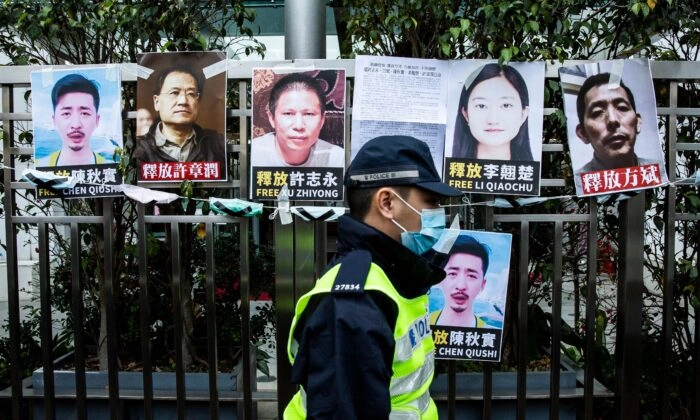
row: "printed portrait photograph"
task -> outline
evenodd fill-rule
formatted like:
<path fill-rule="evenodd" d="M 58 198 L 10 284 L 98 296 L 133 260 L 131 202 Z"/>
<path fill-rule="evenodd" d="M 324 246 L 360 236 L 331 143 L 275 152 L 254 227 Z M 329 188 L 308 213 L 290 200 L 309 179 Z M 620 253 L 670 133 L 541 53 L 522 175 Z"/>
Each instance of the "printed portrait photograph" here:
<path fill-rule="evenodd" d="M 649 64 L 645 59 L 609 60 L 559 68 L 564 101 L 564 108 L 567 121 L 567 135 L 577 195 L 587 195 L 639 189 L 657 186 L 667 181 L 661 141 L 657 126 L 656 102 Z M 584 184 L 581 177 L 590 173 L 597 176 Z M 614 177 L 614 185 L 597 185 L 590 182 L 606 182 Z M 607 171 L 608 176 L 599 181 L 602 171 Z M 633 171 L 621 171 L 626 168 L 633 168 Z"/>
<path fill-rule="evenodd" d="M 448 254 L 447 260 L 443 268 L 446 273 L 445 279 L 430 289 L 429 297 L 430 325 L 471 328 L 486 328 L 503 329 L 508 285 L 512 236 L 506 233 L 475 231 L 461 231 L 457 239 Z"/>
<path fill-rule="evenodd" d="M 56 69 L 49 69 L 31 72 L 31 98 L 34 141 L 34 161 L 37 168 L 57 168 L 75 166 L 89 166 L 115 164 L 119 162 L 122 146 L 121 78 L 119 66 L 107 65 L 88 68 Z"/>
<path fill-rule="evenodd" d="M 450 64 L 447 104 L 447 124 L 445 144 L 445 157 L 467 159 L 517 161 L 541 161 L 542 146 L 544 63 L 512 63 L 502 66 L 496 62 L 480 60 L 451 60 Z"/>
<path fill-rule="evenodd" d="M 300 71 L 296 69 L 283 69 L 255 68 L 252 75 L 253 91 L 253 104 L 251 155 L 251 167 L 299 167 L 322 168 L 345 168 L 345 70 L 325 69 L 309 71 Z"/>
<path fill-rule="evenodd" d="M 141 54 L 138 58 L 136 129 L 133 158 L 139 168 L 138 181 L 180 182 L 184 180 L 207 181 L 225 181 L 227 177 L 226 138 L 226 54 L 222 52 L 170 52 Z"/>

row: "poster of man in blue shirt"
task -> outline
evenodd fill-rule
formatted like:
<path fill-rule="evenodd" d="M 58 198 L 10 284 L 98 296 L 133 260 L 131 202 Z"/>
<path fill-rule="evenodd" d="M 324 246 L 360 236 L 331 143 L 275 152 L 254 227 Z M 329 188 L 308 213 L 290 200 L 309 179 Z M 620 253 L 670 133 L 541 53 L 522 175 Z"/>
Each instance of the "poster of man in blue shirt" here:
<path fill-rule="evenodd" d="M 116 170 L 122 146 L 122 131 L 120 85 L 120 71 L 118 66 L 102 66 L 93 68 L 67 69 L 52 69 L 32 72 L 32 108 L 35 146 L 34 153 L 35 165 L 37 169 L 78 178 L 78 185 L 74 188 L 58 192 L 40 188 L 37 195 L 41 198 L 52 198 L 59 197 L 72 198 L 121 195 L 112 185 L 120 184 Z"/>

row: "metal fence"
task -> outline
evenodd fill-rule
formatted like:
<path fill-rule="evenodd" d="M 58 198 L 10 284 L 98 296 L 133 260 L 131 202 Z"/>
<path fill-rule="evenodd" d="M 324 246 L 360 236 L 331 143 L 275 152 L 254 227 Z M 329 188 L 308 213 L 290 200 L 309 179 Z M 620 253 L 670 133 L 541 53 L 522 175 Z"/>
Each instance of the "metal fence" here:
<path fill-rule="evenodd" d="M 216 316 L 215 267 L 229 262 L 215 260 L 214 243 L 218 229 L 234 226 L 241 245 L 248 243 L 250 232 L 259 230 L 255 219 L 207 215 L 153 215 L 145 205 L 136 205 L 136 235 L 133 240 L 138 269 L 139 325 L 143 391 L 119 390 L 123 377 L 119 374 L 116 298 L 121 279 L 115 277 L 114 220 L 120 198 L 89 199 L 93 215 L 34 215 L 21 209 L 21 195 L 34 187 L 20 180 L 17 169 L 32 156 L 32 149 L 20 138 L 32 116 L 20 105 L 33 67 L 0 67 L 2 94 L 4 208 L 8 288 L 11 386 L 1 394 L 11 418 L 23 418 L 33 411 L 34 417 L 55 418 L 59 404 L 69 401 L 77 418 L 85 418 L 94 400 L 106 402 L 110 418 L 128 418 L 135 410 L 140 418 L 157 418 L 155 407 L 164 402 L 173 401 L 178 419 L 191 418 L 190 407 L 195 402 L 205 403 L 208 418 L 256 418 L 256 403 L 276 400 L 279 416 L 295 390 L 289 381 L 290 367 L 286 357 L 286 342 L 296 299 L 310 288 L 324 266 L 332 246 L 332 230 L 322 222 L 274 223 L 277 392 L 258 392 L 252 347 L 243 344 L 235 389 L 219 390 L 216 369 L 209 369 L 205 390 L 196 394 L 187 390 L 189 380 L 180 345 L 174 346 L 174 391 L 165 392 L 155 388 L 149 338 L 153 322 L 148 293 L 149 269 L 165 264 L 150 257 L 147 236 L 156 229 L 163 233 L 169 254 L 170 270 L 175 343 L 183 338 L 181 301 L 190 297 L 181 270 L 181 237 L 195 225 L 202 225 L 205 245 L 205 303 L 208 366 L 217 366 L 217 340 L 220 334 Z M 595 378 L 596 318 L 601 291 L 598 268 L 599 203 L 594 199 L 580 200 L 577 211 L 552 213 L 538 206 L 528 212 L 490 208 L 461 210 L 469 228 L 507 230 L 514 234 L 515 267 L 511 280 L 510 298 L 515 300 L 513 348 L 517 359 L 515 394 L 509 397 L 493 387 L 496 374 L 487 363 L 478 379 L 484 386 L 477 393 L 460 388 L 455 361 L 445 363 L 447 388 L 434 392 L 444 417 L 455 418 L 462 402 L 475 401 L 485 419 L 499 414 L 493 405 L 510 398 L 518 419 L 528 415 L 528 401 L 539 400 L 551 419 L 564 417 L 572 403 L 577 416 L 590 419 L 599 417 L 599 401 L 609 399 L 612 416 L 619 418 L 640 418 L 642 325 L 645 243 L 650 233 L 645 228 L 645 202 L 654 194 L 666 201 L 666 211 L 662 216 L 667 226 L 698 222 L 698 214 L 683 212 L 676 203 L 678 184 L 661 190 L 643 192 L 616 205 L 620 222 L 616 282 L 607 288 L 615 291 L 617 322 L 614 350 L 616 385 L 606 390 Z M 105 304 L 107 363 L 107 384 L 99 393 L 86 386 L 86 351 L 81 327 L 73 329 L 75 385 L 71 393 L 55 385 L 52 338 L 51 291 L 55 281 L 51 255 L 53 234 L 64 235 L 70 245 L 71 309 L 75 325 L 82 325 L 86 316 L 81 298 L 86 282 L 79 270 L 85 250 L 84 235 L 87 230 L 98 237 L 103 248 L 101 298 Z M 566 250 L 574 231 L 579 233 L 581 287 L 573 311 L 583 302 L 583 314 L 576 314 L 583 325 L 585 363 L 576 370 L 578 387 L 562 391 L 560 369 L 550 369 L 548 389 L 540 393 L 528 389 L 526 344 L 534 326 L 529 325 L 528 290 L 531 284 L 531 255 L 542 230 L 554 251 L 548 258 L 551 266 L 551 287 L 547 299 L 551 304 L 551 336 L 542 344 L 551 349 L 559 349 L 562 341 L 562 309 L 565 299 L 564 287 L 574 277 Z M 20 310 L 17 251 L 26 245 L 19 228 L 30 228 L 39 254 L 38 272 L 43 389 L 35 389 L 25 380 L 20 351 Z M 700 151 L 699 138 L 679 140 L 676 128 L 679 118 L 699 118 L 700 108 L 679 106 L 679 87 L 700 80 L 700 64 L 688 62 L 652 62 L 652 75 L 667 97 L 657 97 L 660 126 L 666 127 L 665 147 L 670 181 L 676 181 L 678 153 Z M 252 68 L 282 63 L 242 63 L 228 69 L 229 91 L 236 99 L 226 115 L 236 128 L 227 150 L 237 176 L 225 184 L 215 186 L 222 194 L 246 198 L 249 129 L 251 113 L 249 83 Z M 664 330 L 662 363 L 668 364 L 673 351 L 673 303 L 677 236 L 674 229 L 665 229 L 664 254 L 663 305 L 659 320 Z M 241 343 L 250 342 L 250 261 L 248 246 L 240 246 Z M 298 65 L 345 69 L 351 85 L 355 67 L 352 60 L 296 60 Z M 671 418 L 671 397 L 662 391 L 670 386 L 670 373 L 667 369 L 657 380 L 662 400 L 661 417 Z M 542 179 L 543 194 L 555 196 L 573 184 L 570 178 Z M 544 139 L 543 154 L 552 159 L 562 159 L 567 150 L 561 139 Z M 547 80 L 557 80 L 559 66 L 549 64 L 546 73 Z M 551 367 L 562 364 L 560 351 L 551 351 Z M 699 404 L 693 404 L 689 417 L 700 418 Z M 124 72 L 124 86 L 133 85 L 135 78 Z M 125 123 L 135 118 L 135 111 L 125 113 Z M 691 394 L 700 402 L 700 391 L 697 385 Z M 700 383 L 700 369 L 694 370 L 695 384 Z M 223 408 L 226 403 L 236 403 L 233 412 Z M 345 123 L 349 140 L 349 112 Z M 700 350 L 693 343 L 696 362 Z M 698 337 L 696 322 L 691 336 Z M 555 111 L 545 108 L 545 116 Z"/>

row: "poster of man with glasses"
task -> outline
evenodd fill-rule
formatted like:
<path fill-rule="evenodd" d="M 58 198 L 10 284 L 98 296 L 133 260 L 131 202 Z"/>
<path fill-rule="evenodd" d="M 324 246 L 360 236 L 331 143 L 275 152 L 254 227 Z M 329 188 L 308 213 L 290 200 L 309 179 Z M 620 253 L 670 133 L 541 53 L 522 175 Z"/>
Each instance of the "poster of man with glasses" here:
<path fill-rule="evenodd" d="M 147 109 L 155 117 L 147 132 L 136 137 L 133 158 L 138 166 L 138 181 L 143 182 L 180 182 L 184 180 L 202 181 L 225 181 L 227 177 L 225 126 L 226 80 L 226 55 L 222 52 L 180 52 L 176 53 L 147 53 L 138 57 L 137 109 Z"/>

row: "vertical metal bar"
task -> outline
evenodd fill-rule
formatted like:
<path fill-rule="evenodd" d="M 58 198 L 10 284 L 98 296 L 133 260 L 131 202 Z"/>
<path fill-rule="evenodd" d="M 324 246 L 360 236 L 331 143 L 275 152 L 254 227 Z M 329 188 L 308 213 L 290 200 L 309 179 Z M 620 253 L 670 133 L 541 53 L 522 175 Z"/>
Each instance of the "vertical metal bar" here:
<path fill-rule="evenodd" d="M 312 58 L 324 58 L 326 49 L 325 38 L 326 31 L 325 22 L 325 2 L 318 0 L 292 0 L 285 3 L 285 59 Z M 314 231 L 313 224 L 306 226 L 294 223 L 294 236 L 295 242 L 293 258 L 295 262 L 293 267 L 294 273 L 293 287 L 297 296 L 302 291 L 308 290 L 313 284 L 314 274 L 317 264 L 320 264 L 313 249 L 316 236 Z M 280 383 L 280 366 L 278 357 L 278 383 Z M 292 303 L 291 313 L 293 316 L 293 308 L 296 297 Z M 322 232 L 325 240 L 325 225 Z M 288 324 L 291 326 L 291 317 Z M 326 257 L 322 260 L 325 264 Z M 290 329 L 285 328 L 285 333 Z M 283 348 L 286 348 L 286 341 Z"/>
<path fill-rule="evenodd" d="M 243 381 L 244 391 L 243 414 L 245 419 L 255 415 L 253 412 L 251 376 L 255 375 L 256 371 L 250 368 L 250 313 L 249 296 L 250 292 L 249 259 L 249 242 L 248 238 L 250 227 L 248 218 L 242 218 L 239 227 L 240 238 L 239 242 L 241 251 L 240 260 L 241 290 L 242 305 L 241 309 L 242 323 L 242 333 Z M 248 178 L 250 173 L 248 167 L 248 122 L 247 117 L 240 117 L 240 168 L 239 172 L 241 197 L 248 197 Z M 248 82 L 243 81 L 238 84 L 239 96 L 239 109 L 247 111 L 248 95 Z"/>
<path fill-rule="evenodd" d="M 526 412 L 526 399 L 527 387 L 526 383 L 527 355 L 528 302 L 528 273 L 529 251 L 529 221 L 521 221 L 520 232 L 518 279 L 519 283 L 518 300 L 518 346 L 517 393 L 517 419 L 524 419 Z"/>
<path fill-rule="evenodd" d="M 620 222 L 621 247 L 620 252 L 621 256 L 619 282 L 621 290 L 618 294 L 618 322 L 622 331 L 618 330 L 616 356 L 617 387 L 616 392 L 616 410 L 619 418 L 639 418 L 640 388 L 640 362 L 642 305 L 644 226 L 644 214 L 645 192 L 641 190 L 639 194 L 621 203 Z"/>
<path fill-rule="evenodd" d="M 214 237 L 215 233 L 213 224 L 207 221 L 206 226 L 206 253 L 207 259 L 206 282 L 206 302 L 208 353 L 209 375 L 209 389 L 210 419 L 217 420 L 219 416 L 219 409 L 217 381 L 218 365 L 218 344 L 216 326 L 216 315 L 215 292 L 216 287 L 215 278 Z M 242 241 L 240 247 L 244 247 L 243 243 Z"/>
<path fill-rule="evenodd" d="M 674 319 L 673 315 L 675 279 L 675 219 L 676 189 L 675 185 L 668 185 L 666 191 L 665 225 L 664 248 L 664 270 L 663 293 L 662 338 L 663 347 L 662 358 L 662 366 L 671 367 L 674 353 L 672 347 Z M 670 391 L 672 383 L 670 378 L 671 368 L 662 369 L 661 387 L 658 391 L 661 402 L 661 417 L 666 420 L 671 418 L 670 410 L 671 408 Z"/>
<path fill-rule="evenodd" d="M 597 225 L 598 221 L 597 217 L 598 207 L 597 202 L 594 198 L 590 198 L 588 203 L 589 213 L 589 220 L 587 224 L 588 235 L 587 260 L 587 271 L 586 324 L 586 346 L 584 372 L 584 419 L 593 419 L 593 394 L 595 377 L 594 376 L 594 367 L 596 366 L 595 351 L 596 346 L 602 346 L 604 343 L 596 343 L 596 319 L 598 303 L 597 296 L 597 238 L 598 234 Z"/>
<path fill-rule="evenodd" d="M 241 326 L 242 347 L 243 397 L 243 414 L 245 419 L 250 419 L 254 420 L 253 416 L 252 401 L 252 374 L 250 364 L 251 359 L 250 322 L 250 287 L 249 264 L 249 252 L 248 239 L 249 223 L 247 218 L 240 218 L 240 262 L 241 294 L 241 315 L 242 319 Z"/>
<path fill-rule="evenodd" d="M 552 299 L 553 303 L 552 312 L 552 331 L 551 346 L 550 409 L 549 416 L 551 420 L 559 419 L 560 372 L 561 319 L 562 303 L 562 272 L 563 224 L 561 220 L 557 220 L 555 223 L 553 274 L 553 279 Z"/>
<path fill-rule="evenodd" d="M 694 419 L 700 419 L 700 386 L 697 384 L 700 384 L 700 340 L 697 339 L 700 335 L 700 322 L 695 321 L 694 336 L 696 338 L 694 346 L 694 363 L 695 371 L 694 375 L 695 379 L 694 383 L 695 387 L 694 393 L 695 397 L 694 402 Z M 700 300 L 700 278 L 697 279 L 695 286 L 695 298 Z"/>
<path fill-rule="evenodd" d="M 313 287 L 315 280 L 314 271 L 316 267 L 315 257 L 316 253 L 314 248 L 315 240 L 313 223 L 303 222 L 296 218 L 291 225 L 294 231 L 293 238 L 294 243 L 293 248 L 293 277 L 294 281 L 293 285 L 294 293 L 293 291 L 294 300 L 292 303 L 292 308 L 300 296 L 301 296 Z M 289 328 L 284 331 L 288 333 Z M 286 350 L 286 341 L 284 347 Z M 288 256 L 282 258 L 289 258 Z"/>
<path fill-rule="evenodd" d="M 485 419 L 491 419 L 492 417 L 493 379 L 492 376 L 492 364 L 487 362 L 483 363 L 483 404 L 482 417 Z M 494 231 L 494 208 L 490 207 L 486 207 L 484 210 L 484 229 L 488 231 Z"/>
<path fill-rule="evenodd" d="M 240 118 L 240 127 L 239 136 L 240 140 L 239 147 L 239 163 L 240 197 L 243 198 L 248 198 L 248 180 L 249 176 L 248 163 L 248 119 L 245 115 Z M 246 114 L 248 99 L 248 81 L 240 81 L 238 85 L 239 104 L 238 108 Z"/>
<path fill-rule="evenodd" d="M 316 58 L 325 58 L 326 45 L 325 40 L 326 31 L 325 16 L 326 10 L 325 1 L 319 0 L 287 0 L 284 5 L 285 9 L 285 59 Z"/>
<path fill-rule="evenodd" d="M 448 370 L 447 371 L 447 419 L 450 420 L 454 420 L 456 413 L 456 395 L 457 391 L 456 386 L 456 376 L 457 372 L 455 360 L 448 360 L 447 363 Z M 454 213 L 454 208 L 450 208 L 450 213 Z M 452 218 L 453 214 L 450 214 L 448 221 Z M 464 219 L 461 220 L 464 222 Z"/>
<path fill-rule="evenodd" d="M 312 288 L 315 282 L 316 257 L 314 230 L 314 222 L 307 222 L 294 220 L 293 224 L 295 231 L 295 268 L 295 300 Z"/>
<path fill-rule="evenodd" d="M 250 367 L 251 356 L 250 351 L 250 312 L 249 297 L 250 293 L 249 258 L 249 241 L 248 237 L 250 228 L 249 219 L 243 218 L 239 226 L 240 240 L 239 239 L 241 253 L 240 258 L 241 292 L 242 304 L 241 310 L 242 322 L 242 354 L 243 360 L 242 364 L 243 370 L 243 414 L 245 419 L 257 414 L 253 412 L 252 389 L 258 387 L 252 384 L 256 371 Z M 249 175 L 248 162 L 248 121 L 246 116 L 240 118 L 240 150 L 239 154 L 240 166 L 239 174 L 240 180 L 240 197 L 248 197 L 248 179 Z M 243 81 L 238 84 L 239 98 L 239 109 L 247 111 L 248 95 L 248 82 Z"/>
<path fill-rule="evenodd" d="M 70 227 L 71 231 L 71 267 L 73 267 L 71 278 L 72 307 L 74 324 L 74 351 L 76 394 L 76 410 L 78 419 L 83 420 L 87 418 L 86 404 L 85 351 L 83 328 L 84 323 L 83 320 L 84 315 L 80 277 L 81 270 L 79 270 L 81 257 L 80 246 L 80 233 L 78 223 L 71 223 Z"/>
<path fill-rule="evenodd" d="M 296 387 L 290 382 L 291 374 L 291 367 L 287 353 L 287 343 L 294 313 L 295 298 L 294 287 L 294 259 L 290 257 L 294 251 L 293 230 L 291 225 L 282 225 L 277 217 L 274 227 L 275 249 L 275 267 L 276 279 L 275 283 L 277 304 L 276 318 L 277 326 L 277 343 L 276 348 L 277 352 L 278 394 L 278 416 L 282 416 L 284 409 L 296 391 Z"/>
<path fill-rule="evenodd" d="M 625 247 L 623 243 L 623 239 L 621 236 L 620 241 L 620 248 L 618 252 L 620 256 L 620 262 L 618 263 L 617 296 L 617 324 L 615 354 L 615 370 L 616 374 L 615 393 L 615 410 L 618 414 L 618 416 L 624 412 L 624 408 L 622 404 L 624 389 L 622 382 L 624 363 L 624 354 L 627 347 L 627 341 L 623 338 L 627 336 L 625 330 L 627 323 L 625 322 L 626 316 L 626 288 L 627 284 L 624 280 L 623 269 L 625 255 L 624 253 Z M 620 229 L 620 235 L 624 236 L 622 226 Z M 623 214 L 619 214 L 622 220 Z"/>
<path fill-rule="evenodd" d="M 17 254 L 17 230 L 13 224 L 15 192 L 11 187 L 13 176 L 14 157 L 10 151 L 10 147 L 14 145 L 13 124 L 9 118 L 5 117 L 2 122 L 3 138 L 3 183 L 6 189 L 3 195 L 4 215 L 6 242 L 6 257 L 8 296 L 9 345 L 11 390 L 12 390 L 11 415 L 13 419 L 23 418 L 22 408 L 23 392 L 22 388 L 23 372 L 22 360 L 21 362 L 20 317 Z M 14 99 L 12 85 L 2 85 L 2 112 L 7 117 L 12 112 Z"/>
<path fill-rule="evenodd" d="M 112 419 L 121 419 L 120 412 L 119 386 L 118 379 L 118 336 L 116 309 L 115 288 L 116 284 L 113 274 L 113 264 L 114 258 L 113 245 L 114 241 L 113 234 L 113 198 L 105 198 L 100 201 L 102 208 L 103 248 L 103 259 L 104 292 L 106 315 L 107 337 L 107 353 L 110 415 Z"/>
<path fill-rule="evenodd" d="M 44 418 L 48 420 L 55 418 L 55 394 L 52 343 L 51 291 L 50 270 L 48 236 L 48 232 L 46 223 L 38 223 L 38 243 L 40 251 L 39 260 L 40 258 L 40 311 L 41 315 L 40 324 L 40 328 L 42 352 L 42 359 L 44 383 Z"/>
<path fill-rule="evenodd" d="M 171 221 L 170 225 L 171 241 L 170 240 L 171 254 L 172 284 L 171 285 L 173 310 L 175 354 L 176 370 L 175 374 L 176 380 L 177 415 L 179 420 L 185 420 L 186 416 L 185 370 L 183 358 L 183 347 L 184 343 L 182 303 L 181 262 L 180 235 L 180 224 Z"/>
<path fill-rule="evenodd" d="M 662 361 L 662 366 L 671 366 L 673 354 L 672 344 L 673 336 L 673 314 L 675 279 L 675 244 L 676 238 L 675 231 L 676 185 L 670 184 L 665 191 L 665 202 L 664 217 L 665 221 L 664 252 L 663 310 L 662 325 L 663 348 Z M 667 134 L 666 154 L 667 172 L 670 182 L 675 182 L 677 127 L 677 115 L 669 115 L 666 126 Z M 670 410 L 671 406 L 670 395 L 668 391 L 671 387 L 670 369 L 662 369 L 662 385 L 659 389 L 661 403 L 661 418 L 670 420 L 671 416 Z M 677 108 L 678 82 L 670 82 L 670 108 Z"/>
<path fill-rule="evenodd" d="M 145 219 L 146 213 L 144 204 L 137 204 L 137 230 L 139 241 L 138 247 L 139 257 L 139 288 L 141 347 L 143 371 L 142 373 L 143 383 L 143 412 L 145 420 L 153 420 L 153 381 L 152 370 L 151 347 L 150 308 L 148 288 L 148 231 L 146 227 Z"/>
<path fill-rule="evenodd" d="M 454 420 L 456 412 L 456 360 L 448 360 L 448 370 L 447 374 L 448 384 L 447 404 L 448 408 L 447 417 L 448 420 Z"/>
<path fill-rule="evenodd" d="M 345 137 L 345 168 L 349 165 L 351 158 L 351 134 L 352 116 L 350 111 L 352 108 L 352 104 L 353 96 L 348 92 L 353 92 L 352 85 L 350 79 L 346 74 L 345 89 L 346 94 L 345 97 L 345 110 L 347 110 L 344 117 Z"/>
<path fill-rule="evenodd" d="M 315 240 L 314 250 L 315 250 L 314 260 L 316 264 L 314 270 L 318 277 L 323 273 L 327 264 L 328 258 L 327 227 L 326 222 L 310 222 L 313 226 L 313 233 Z"/>
<path fill-rule="evenodd" d="M 492 410 L 493 386 L 492 363 L 483 363 L 483 404 L 482 419 L 491 419 L 493 416 Z"/>

